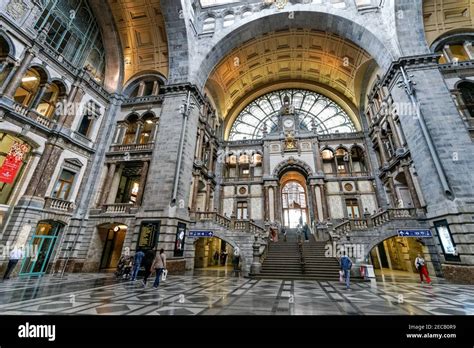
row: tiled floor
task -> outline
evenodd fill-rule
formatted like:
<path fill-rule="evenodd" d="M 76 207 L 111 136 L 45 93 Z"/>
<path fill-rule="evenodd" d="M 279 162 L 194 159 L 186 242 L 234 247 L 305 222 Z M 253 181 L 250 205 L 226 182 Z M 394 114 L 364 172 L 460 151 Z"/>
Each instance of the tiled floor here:
<path fill-rule="evenodd" d="M 385 281 L 354 283 L 351 291 L 345 290 L 343 285 L 337 282 L 264 280 L 254 280 L 231 276 L 231 272 L 212 271 L 198 271 L 195 275 L 171 276 L 156 289 L 151 288 L 151 283 L 144 289 L 140 282 L 116 281 L 111 275 L 101 274 L 71 274 L 61 278 L 57 276 L 48 276 L 38 279 L 13 279 L 0 283 L 0 314 L 7 315 L 79 314 L 98 315 L 348 315 L 449 315 L 453 314 L 474 315 L 474 286 L 448 284 L 441 281 L 435 281 L 432 286 L 419 284 L 411 277 Z"/>

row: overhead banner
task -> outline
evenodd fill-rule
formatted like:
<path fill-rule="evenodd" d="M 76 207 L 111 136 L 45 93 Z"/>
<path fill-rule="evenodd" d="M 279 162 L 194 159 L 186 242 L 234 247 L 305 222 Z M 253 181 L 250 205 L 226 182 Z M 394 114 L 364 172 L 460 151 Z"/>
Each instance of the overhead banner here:
<path fill-rule="evenodd" d="M 28 145 L 17 142 L 14 142 L 1 167 L 0 168 L 0 182 L 11 184 L 15 179 L 18 172 L 21 167 L 25 155 L 29 150 Z"/>

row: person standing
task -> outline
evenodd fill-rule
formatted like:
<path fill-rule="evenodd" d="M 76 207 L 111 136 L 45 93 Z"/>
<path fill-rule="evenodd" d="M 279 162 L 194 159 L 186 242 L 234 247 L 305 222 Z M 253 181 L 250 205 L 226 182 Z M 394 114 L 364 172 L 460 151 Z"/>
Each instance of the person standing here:
<path fill-rule="evenodd" d="M 17 264 L 23 257 L 23 251 L 21 246 L 19 247 L 15 246 L 13 250 L 11 251 L 9 256 L 9 260 L 5 273 L 3 277 L 3 280 L 9 279 L 11 273 L 14 269 Z"/>
<path fill-rule="evenodd" d="M 131 281 L 136 281 L 137 275 L 142 263 L 142 261 L 145 255 L 143 251 L 140 249 L 138 249 L 138 250 L 134 257 L 133 272 L 132 271 Z"/>
<path fill-rule="evenodd" d="M 346 289 L 349 290 L 350 290 L 350 272 L 352 267 L 352 263 L 351 259 L 347 256 L 345 252 L 344 253 L 340 261 L 340 267 L 344 274 L 344 278 L 346 285 Z"/>
<path fill-rule="evenodd" d="M 160 278 L 162 274 L 164 269 L 166 269 L 166 254 L 164 253 L 164 249 L 160 249 L 159 253 L 155 258 L 151 268 L 152 273 L 154 269 L 156 273 L 156 278 L 153 285 L 153 288 L 158 288 L 160 280 Z"/>
<path fill-rule="evenodd" d="M 226 264 L 227 259 L 228 255 L 227 251 L 225 249 L 222 253 L 222 266 L 225 266 Z"/>
<path fill-rule="evenodd" d="M 426 266 L 424 258 L 419 254 L 415 260 L 415 266 L 419 272 L 421 283 L 423 283 L 423 276 L 424 276 L 428 284 L 431 284 L 431 280 Z"/>
<path fill-rule="evenodd" d="M 147 250 L 143 259 L 144 271 L 144 277 L 142 281 L 143 282 L 143 286 L 146 286 L 147 282 L 148 279 L 152 272 L 152 266 L 155 258 L 155 254 L 153 250 L 149 249 L 150 250 Z"/>
<path fill-rule="evenodd" d="M 219 252 L 216 250 L 213 256 L 214 264 L 215 265 L 217 266 L 219 262 Z"/>
<path fill-rule="evenodd" d="M 233 270 L 236 272 L 238 272 L 239 268 L 238 268 L 240 260 L 240 251 L 238 247 L 237 246 L 234 250 L 233 257 Z"/>

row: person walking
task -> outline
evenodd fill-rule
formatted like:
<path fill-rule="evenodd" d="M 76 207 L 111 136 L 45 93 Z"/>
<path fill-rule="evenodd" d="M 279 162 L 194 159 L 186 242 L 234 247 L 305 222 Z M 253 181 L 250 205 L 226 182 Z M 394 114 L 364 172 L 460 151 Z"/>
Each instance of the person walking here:
<path fill-rule="evenodd" d="M 350 290 L 350 272 L 352 267 L 352 263 L 351 259 L 347 256 L 345 252 L 344 253 L 340 261 L 341 272 L 342 270 L 344 274 L 344 278 L 346 285 L 346 289 L 349 290 Z"/>
<path fill-rule="evenodd" d="M 218 251 L 216 250 L 213 256 L 214 264 L 215 265 L 217 266 L 218 265 L 220 256 Z"/>
<path fill-rule="evenodd" d="M 133 271 L 132 272 L 131 281 L 136 281 L 137 279 L 137 275 L 142 263 L 142 261 L 145 255 L 143 251 L 140 249 L 139 248 L 134 257 Z"/>
<path fill-rule="evenodd" d="M 431 280 L 426 266 L 424 258 L 419 254 L 415 260 L 415 266 L 419 272 L 420 278 L 421 283 L 423 283 L 423 278 L 424 276 L 428 284 L 431 284 Z"/>
<path fill-rule="evenodd" d="M 23 257 L 24 256 L 23 249 L 20 245 L 20 247 L 15 246 L 13 250 L 11 251 L 9 256 L 9 260 L 5 273 L 3 277 L 3 280 L 9 279 L 11 273 L 14 269 L 17 264 Z"/>
<path fill-rule="evenodd" d="M 143 262 L 144 268 L 144 277 L 142 281 L 143 282 L 143 286 L 146 286 L 147 282 L 148 279 L 152 272 L 152 266 L 155 258 L 155 254 L 153 250 L 150 249 L 146 251 L 146 252 L 142 262 Z"/>
<path fill-rule="evenodd" d="M 166 268 L 166 254 L 164 253 L 164 249 L 160 249 L 159 253 L 155 258 L 151 268 L 151 272 L 155 271 L 156 273 L 156 278 L 153 285 L 153 288 L 158 288 L 160 280 L 160 278 L 163 272 Z"/>
<path fill-rule="evenodd" d="M 238 268 L 240 260 L 240 251 L 238 247 L 237 246 L 234 250 L 232 264 L 233 262 L 233 268 L 234 272 L 238 273 L 239 268 Z"/>

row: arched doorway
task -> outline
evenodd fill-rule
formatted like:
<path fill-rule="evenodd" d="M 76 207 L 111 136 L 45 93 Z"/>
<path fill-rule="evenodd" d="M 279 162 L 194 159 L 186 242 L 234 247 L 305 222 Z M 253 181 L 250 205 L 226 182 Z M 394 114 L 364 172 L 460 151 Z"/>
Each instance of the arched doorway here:
<path fill-rule="evenodd" d="M 42 275 L 46 273 L 48 269 L 48 265 L 52 255 L 59 235 L 64 227 L 63 223 L 55 221 L 43 221 L 39 222 L 27 248 L 25 257 L 23 261 L 19 275 L 21 276 L 26 275 Z"/>
<path fill-rule="evenodd" d="M 404 276 L 418 278 L 418 272 L 415 266 L 415 260 L 419 253 L 425 260 L 431 277 L 436 275 L 435 266 L 436 260 L 432 260 L 428 247 L 422 239 L 401 237 L 391 237 L 379 243 L 371 250 L 369 255 L 377 275 L 384 276 Z"/>
<path fill-rule="evenodd" d="M 108 271 L 115 270 L 120 259 L 122 252 L 123 246 L 127 231 L 128 227 L 122 224 L 106 224 L 108 225 L 103 225 L 98 228 L 99 237 L 102 242 L 103 247 L 99 265 L 99 271 Z"/>
<path fill-rule="evenodd" d="M 281 190 L 281 196 L 283 219 L 283 225 L 288 228 L 296 228 L 300 223 L 304 224 L 309 222 L 308 207 L 308 201 L 306 183 L 306 178 L 300 173 L 295 171 L 291 171 L 284 174 L 280 180 Z"/>
<path fill-rule="evenodd" d="M 195 241 L 195 250 L 194 269 L 213 269 L 220 270 L 231 269 L 234 250 L 233 246 L 229 243 L 217 237 L 210 238 L 200 238 Z"/>

